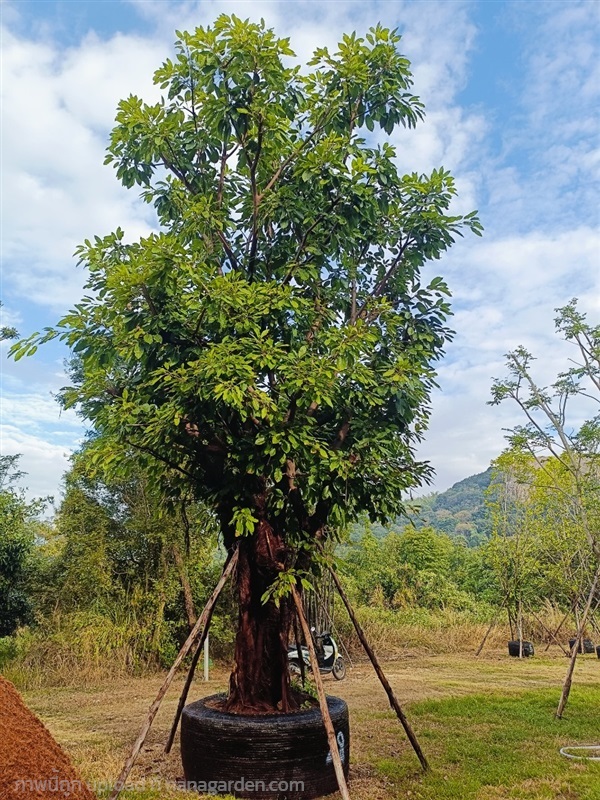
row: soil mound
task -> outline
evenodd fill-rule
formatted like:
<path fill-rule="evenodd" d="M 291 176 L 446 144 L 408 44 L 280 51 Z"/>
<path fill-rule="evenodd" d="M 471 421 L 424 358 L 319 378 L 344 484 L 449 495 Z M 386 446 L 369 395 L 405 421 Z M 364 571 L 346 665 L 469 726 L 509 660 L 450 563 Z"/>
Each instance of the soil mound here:
<path fill-rule="evenodd" d="M 0 800 L 95 800 L 94 796 L 77 775 L 67 755 L 56 742 L 43 724 L 25 705 L 19 694 L 12 684 L 0 675 Z"/>

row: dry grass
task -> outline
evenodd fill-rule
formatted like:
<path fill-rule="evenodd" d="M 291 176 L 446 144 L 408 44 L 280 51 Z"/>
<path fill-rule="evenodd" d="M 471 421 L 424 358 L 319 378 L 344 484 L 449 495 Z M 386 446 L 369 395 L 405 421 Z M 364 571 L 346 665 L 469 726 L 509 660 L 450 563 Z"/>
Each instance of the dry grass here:
<path fill-rule="evenodd" d="M 428 654 L 475 651 L 487 633 L 486 650 L 502 649 L 511 636 L 505 615 L 500 615 L 488 634 L 489 622 L 485 620 L 494 612 L 489 608 L 481 621 L 474 619 L 474 615 L 465 611 L 414 609 L 396 610 L 363 606 L 357 609 L 357 615 L 368 639 L 382 656 L 393 659 L 415 651 Z M 349 620 L 340 615 L 336 631 L 351 653 L 362 653 L 361 645 Z M 546 631 L 533 617 L 528 617 L 524 631 L 524 638 L 540 643 L 542 649 L 549 640 Z M 561 613 L 549 605 L 540 612 L 541 622 L 551 630 L 556 629 L 561 620 Z M 572 625 L 570 621 L 564 624 L 558 638 L 567 647 Z"/>
<path fill-rule="evenodd" d="M 351 793 L 353 800 L 389 800 L 393 798 L 442 797 L 463 799 L 463 795 L 444 791 L 444 774 L 450 783 L 456 778 L 456 757 L 446 752 L 445 729 L 454 714 L 463 712 L 431 707 L 428 703 L 455 698 L 532 695 L 552 689 L 542 714 L 552 720 L 551 709 L 564 676 L 566 660 L 555 647 L 548 657 L 520 661 L 508 658 L 503 650 L 487 650 L 478 660 L 471 654 L 421 655 L 409 652 L 385 664 L 386 672 L 402 703 L 408 704 L 408 712 L 436 769 L 432 778 L 423 780 L 416 760 L 395 717 L 390 713 L 385 696 L 369 664 L 357 662 L 340 684 L 326 678 L 328 691 L 342 696 L 350 706 L 352 721 Z M 24 692 L 27 703 L 44 720 L 59 742 L 64 745 L 86 779 L 109 783 L 115 779 L 162 679 L 162 674 L 150 677 L 121 679 L 92 688 L 35 689 Z M 166 782 L 162 789 L 125 792 L 126 800 L 166 800 L 191 796 L 167 786 L 182 775 L 177 745 L 169 756 L 164 756 L 162 748 L 172 720 L 183 678 L 179 678 L 163 703 L 131 779 L 135 783 L 143 779 L 158 779 Z M 569 777 L 548 775 L 535 779 L 515 774 L 512 785 L 504 785 L 502 776 L 482 794 L 478 789 L 464 795 L 479 800 L 505 800 L 516 797 L 525 800 L 600 800 L 600 773 L 598 769 L 598 794 L 577 794 L 569 786 Z M 600 682 L 600 662 L 590 657 L 579 660 L 576 677 L 576 688 Z M 207 685 L 198 680 L 193 687 L 190 699 L 224 689 L 228 673 L 217 667 Z M 469 735 L 478 743 L 497 736 L 493 724 L 483 721 L 477 731 L 477 721 L 469 722 Z M 482 719 L 487 719 L 482 705 Z M 582 769 L 574 763 L 572 770 Z"/>

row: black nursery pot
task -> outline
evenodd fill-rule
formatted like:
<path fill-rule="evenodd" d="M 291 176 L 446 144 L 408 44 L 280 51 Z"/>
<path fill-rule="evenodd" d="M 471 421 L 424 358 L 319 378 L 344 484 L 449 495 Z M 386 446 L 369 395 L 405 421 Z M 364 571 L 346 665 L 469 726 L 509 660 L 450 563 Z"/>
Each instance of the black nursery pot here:
<path fill-rule="evenodd" d="M 212 702 L 224 699 L 222 695 L 214 695 L 185 706 L 181 721 L 181 754 L 186 784 L 190 789 L 213 794 L 231 794 L 236 797 L 260 800 L 308 800 L 334 793 L 338 788 L 326 733 L 319 707 L 304 709 L 293 713 L 254 716 L 228 713 L 211 707 Z M 345 774 L 348 775 L 350 739 L 348 706 L 341 698 L 328 697 L 327 701 L 336 736 Z"/>
<path fill-rule="evenodd" d="M 519 657 L 520 645 L 520 640 L 508 641 L 508 647 L 509 655 L 513 657 Z M 534 647 L 532 643 L 528 641 L 523 641 L 522 646 L 522 655 L 525 657 L 529 657 L 534 655 Z"/>
<path fill-rule="evenodd" d="M 580 644 L 580 648 L 578 652 L 584 654 L 594 654 L 595 650 L 593 642 L 589 639 L 583 639 L 582 643 Z M 577 639 L 573 638 L 569 640 L 569 647 L 571 651 L 574 645 Z"/>

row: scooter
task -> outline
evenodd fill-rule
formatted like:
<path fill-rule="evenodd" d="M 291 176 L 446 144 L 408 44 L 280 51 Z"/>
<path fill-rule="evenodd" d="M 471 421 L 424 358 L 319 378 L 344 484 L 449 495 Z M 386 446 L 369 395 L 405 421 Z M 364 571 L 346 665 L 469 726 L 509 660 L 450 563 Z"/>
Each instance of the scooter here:
<path fill-rule="evenodd" d="M 343 658 L 340 654 L 337 644 L 329 632 L 317 634 L 314 627 L 311 632 L 315 641 L 315 647 L 320 673 L 325 674 L 331 673 L 336 680 L 342 680 L 346 674 L 346 666 Z M 301 675 L 301 668 L 296 645 L 288 645 L 288 660 L 290 675 L 295 676 Z M 311 669 L 309 652 L 307 646 L 300 646 L 302 658 L 307 669 Z"/>

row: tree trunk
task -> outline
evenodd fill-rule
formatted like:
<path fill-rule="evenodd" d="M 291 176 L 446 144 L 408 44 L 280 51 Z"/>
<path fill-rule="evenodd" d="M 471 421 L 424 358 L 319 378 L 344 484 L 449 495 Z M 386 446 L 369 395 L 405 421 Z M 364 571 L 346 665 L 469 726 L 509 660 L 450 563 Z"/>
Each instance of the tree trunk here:
<path fill-rule="evenodd" d="M 520 598 L 518 602 L 517 623 L 517 632 L 519 643 L 519 658 L 522 659 L 523 657 L 523 627 L 522 606 Z"/>
<path fill-rule="evenodd" d="M 179 576 L 184 598 L 184 603 L 190 631 L 193 628 L 197 620 L 191 587 L 185 564 L 179 548 L 174 541 L 172 547 L 173 554 Z"/>
<path fill-rule="evenodd" d="M 229 695 L 225 705 L 226 710 L 238 713 L 285 712 L 296 710 L 299 706 L 291 691 L 287 652 L 292 618 L 290 597 L 282 598 L 278 607 L 273 600 L 263 603 L 262 596 L 285 567 L 286 550 L 283 538 L 260 512 L 259 506 L 259 520 L 252 535 L 240 539 L 239 547 L 240 551 L 236 579 L 239 608 L 239 617 L 235 648 L 234 665 L 229 684 Z"/>

